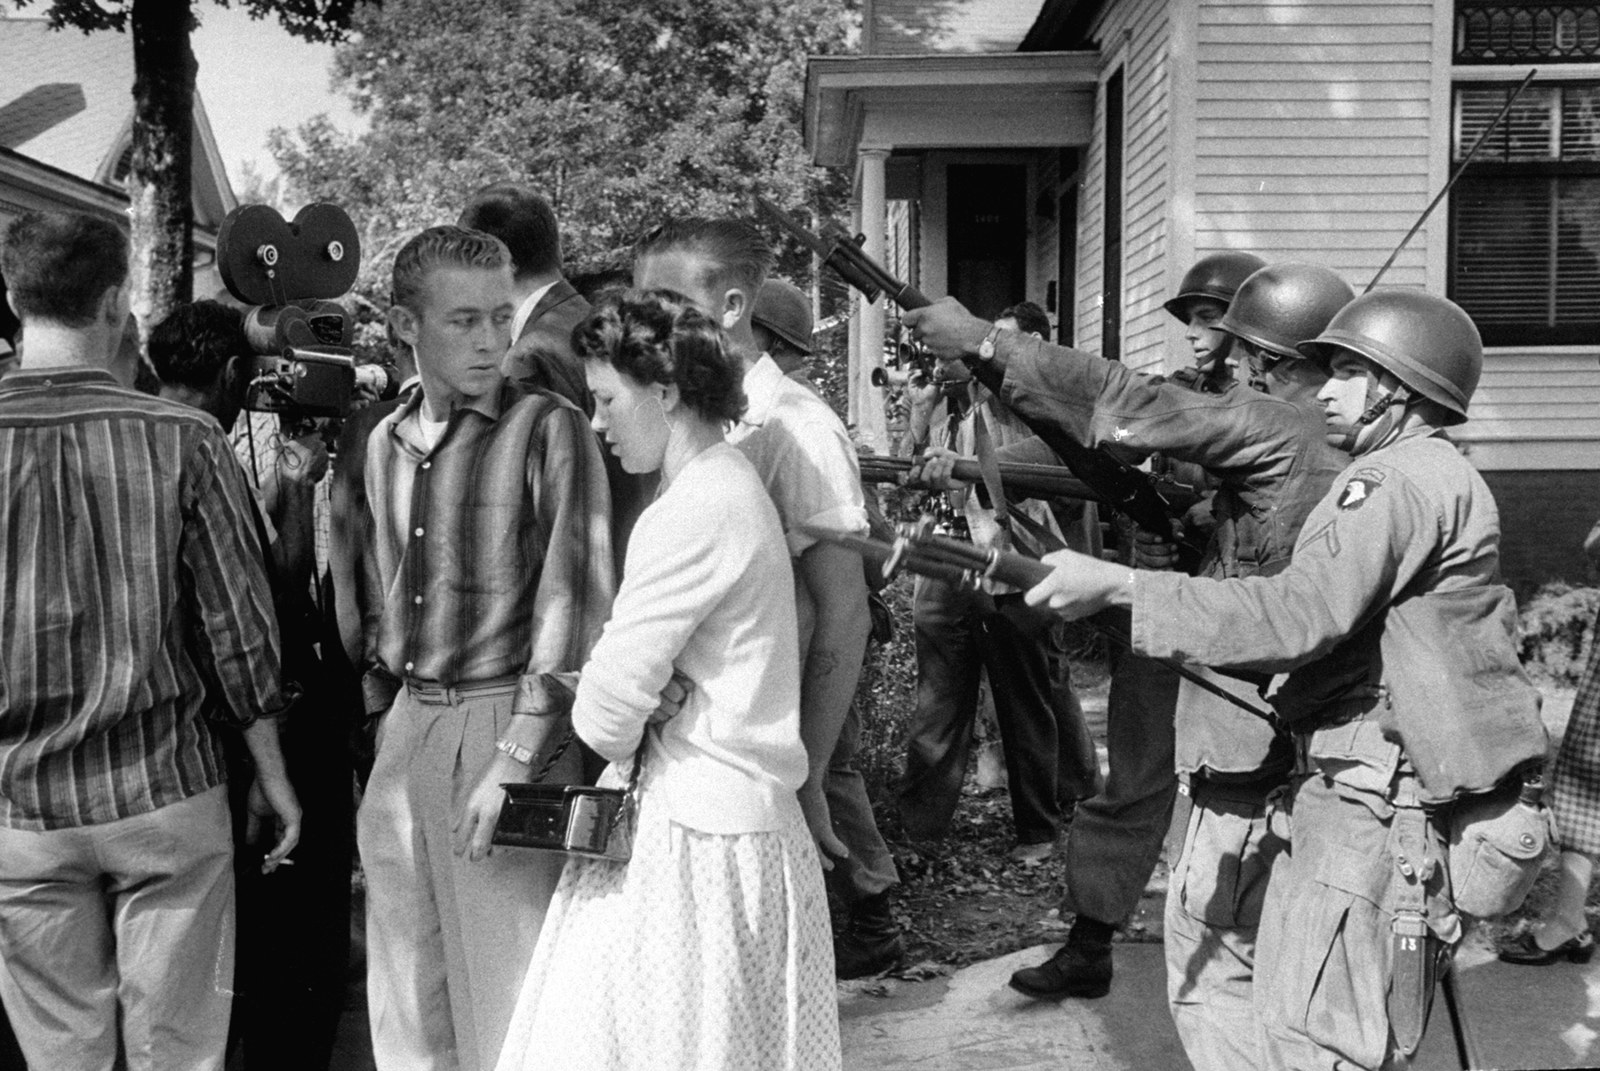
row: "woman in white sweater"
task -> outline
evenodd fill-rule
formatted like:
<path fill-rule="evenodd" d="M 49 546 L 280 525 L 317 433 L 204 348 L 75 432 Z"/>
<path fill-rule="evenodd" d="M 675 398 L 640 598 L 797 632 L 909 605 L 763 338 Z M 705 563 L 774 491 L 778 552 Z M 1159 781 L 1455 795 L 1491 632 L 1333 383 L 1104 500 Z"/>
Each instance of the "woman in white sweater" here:
<path fill-rule="evenodd" d="M 612 617 L 582 673 L 572 713 L 575 733 L 613 763 L 602 784 L 624 785 L 636 752 L 641 756 L 638 823 L 630 862 L 570 861 L 547 916 L 499 1062 L 501 1071 L 673 1068 L 737 1071 L 831 1071 L 841 1064 L 830 933 L 819 862 L 795 795 L 808 770 L 799 732 L 797 644 L 791 566 L 777 515 L 753 467 L 722 435 L 743 410 L 742 367 L 715 324 L 675 294 L 631 291 L 605 299 L 573 333 L 597 405 L 593 423 L 629 473 L 661 470 L 663 490 L 633 529 Z M 662 724 L 649 724 L 674 669 L 693 683 L 680 712 Z"/>

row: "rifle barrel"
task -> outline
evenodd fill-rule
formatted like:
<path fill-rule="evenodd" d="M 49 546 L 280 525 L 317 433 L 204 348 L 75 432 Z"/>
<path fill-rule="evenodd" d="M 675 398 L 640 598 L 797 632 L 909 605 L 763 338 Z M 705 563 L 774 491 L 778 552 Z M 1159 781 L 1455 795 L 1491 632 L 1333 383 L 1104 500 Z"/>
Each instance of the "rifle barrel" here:
<path fill-rule="evenodd" d="M 1059 498 L 1103 502 L 1110 500 L 1075 476 L 1066 467 L 1026 463 L 1002 462 L 998 466 L 1003 486 L 1008 494 L 1015 493 L 1017 498 Z M 859 457 L 861 476 L 869 482 L 894 483 L 917 463 L 916 459 L 864 454 Z M 1200 497 L 1191 486 L 1174 482 L 1159 482 L 1158 486 L 1166 499 L 1176 507 L 1185 509 Z M 973 460 L 959 459 L 954 463 L 953 477 L 965 483 L 978 484 L 983 481 L 980 465 Z"/>

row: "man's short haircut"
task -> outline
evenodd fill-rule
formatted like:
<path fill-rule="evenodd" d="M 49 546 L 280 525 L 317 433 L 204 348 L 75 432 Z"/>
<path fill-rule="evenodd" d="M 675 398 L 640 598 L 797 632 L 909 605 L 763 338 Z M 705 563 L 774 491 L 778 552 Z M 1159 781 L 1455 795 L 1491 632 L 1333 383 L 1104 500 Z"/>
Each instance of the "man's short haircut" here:
<path fill-rule="evenodd" d="M 552 207 L 542 195 L 512 182 L 502 182 L 485 187 L 473 195 L 458 221 L 458 226 L 487 233 L 500 239 L 508 247 L 515 275 L 519 277 L 560 272 L 562 258 L 558 224 Z"/>
<path fill-rule="evenodd" d="M 1017 322 L 1019 332 L 1026 334 L 1036 333 L 1047 341 L 1051 338 L 1052 326 L 1046 312 L 1038 305 L 1030 301 L 1024 301 L 1011 306 L 1000 313 L 996 320 L 1013 319 Z"/>
<path fill-rule="evenodd" d="M 647 233 L 634 247 L 634 263 L 649 256 L 678 252 L 698 255 L 713 265 L 706 281 L 719 288 L 738 288 L 744 290 L 752 306 L 774 263 L 774 253 L 761 232 L 748 222 L 732 218 L 687 217 L 666 222 Z"/>
<path fill-rule="evenodd" d="M 504 243 L 492 235 L 454 225 L 441 225 L 426 229 L 408 241 L 397 254 L 392 275 L 392 302 L 419 313 L 425 277 L 430 270 L 442 267 L 501 269 L 511 266 L 511 257 Z"/>
<path fill-rule="evenodd" d="M 637 382 L 678 386 L 682 403 L 709 421 L 737 421 L 748 404 L 743 388 L 744 369 L 742 361 L 729 347 L 727 337 L 718 324 L 682 295 L 666 289 L 628 290 L 607 291 L 584 320 L 573 329 L 572 347 L 583 360 L 605 362 Z"/>
<path fill-rule="evenodd" d="M 109 220 L 74 212 L 29 212 L 9 224 L 0 251 L 0 273 L 19 314 L 25 319 L 49 320 L 70 327 L 89 327 L 106 290 L 122 285 L 128 274 L 128 241 L 120 228 Z"/>
<path fill-rule="evenodd" d="M 201 300 L 177 309 L 152 329 L 148 341 L 148 353 L 157 374 L 165 385 L 179 385 L 202 391 L 209 389 L 216 381 L 230 359 L 248 352 L 242 313 L 237 309 L 214 300 Z"/>

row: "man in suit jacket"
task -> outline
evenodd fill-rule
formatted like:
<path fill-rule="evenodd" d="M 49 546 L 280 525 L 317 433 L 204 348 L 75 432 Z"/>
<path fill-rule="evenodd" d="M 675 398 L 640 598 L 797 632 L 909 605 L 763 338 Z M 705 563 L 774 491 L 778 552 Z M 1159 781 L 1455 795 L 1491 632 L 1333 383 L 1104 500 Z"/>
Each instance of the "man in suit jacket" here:
<path fill-rule="evenodd" d="M 460 226 L 489 233 L 506 244 L 513 260 L 515 298 L 519 303 L 512 325 L 513 344 L 501 368 L 505 375 L 525 390 L 546 389 L 567 398 L 589 414 L 593 409 L 581 362 L 571 348 L 571 330 L 589 313 L 590 305 L 562 275 L 559 229 L 554 213 L 545 197 L 514 183 L 501 181 L 475 193 L 458 221 Z"/>
<path fill-rule="evenodd" d="M 544 389 L 567 398 L 592 417 L 594 409 L 581 362 L 570 345 L 573 328 L 588 315 L 591 305 L 563 276 L 559 229 L 552 207 L 542 195 L 510 181 L 489 185 L 475 193 L 459 218 L 459 225 L 498 237 L 511 252 L 514 275 L 514 297 L 519 303 L 512 325 L 513 344 L 502 365 L 502 372 L 525 391 Z M 621 573 L 629 535 L 640 513 L 656 495 L 657 474 L 625 474 L 615 456 L 602 445 L 612 506 L 612 533 L 617 572 Z"/>

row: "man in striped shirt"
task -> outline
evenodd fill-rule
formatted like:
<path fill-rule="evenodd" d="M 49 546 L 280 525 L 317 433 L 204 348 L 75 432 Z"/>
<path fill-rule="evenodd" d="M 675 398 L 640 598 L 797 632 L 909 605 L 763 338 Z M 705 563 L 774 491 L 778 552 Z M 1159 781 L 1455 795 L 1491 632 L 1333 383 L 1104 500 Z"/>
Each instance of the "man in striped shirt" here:
<path fill-rule="evenodd" d="M 368 990 L 371 1028 L 378 1068 L 488 1069 L 494 1065 L 563 860 L 556 853 L 487 852 L 506 782 L 529 780 L 567 730 L 540 685 L 541 674 L 580 670 L 610 611 L 613 588 L 609 506 L 604 467 L 584 413 L 564 398 L 539 389 L 525 395 L 501 375 L 514 309 L 510 255 L 498 238 L 449 225 L 429 229 L 409 241 L 395 259 L 390 325 L 415 354 L 422 389 L 373 430 L 366 452 L 365 478 L 373 544 L 366 551 L 363 613 L 369 712 L 387 709 L 358 823 L 358 843 L 367 878 Z M 579 753 L 572 747 L 546 780 L 576 781 Z"/>
<path fill-rule="evenodd" d="M 0 991 L 31 1067 L 98 1069 L 221 1068 L 233 978 L 233 855 L 219 741 L 207 718 L 241 731 L 258 771 L 251 810 L 278 816 L 283 833 L 263 866 L 275 868 L 298 840 L 299 807 L 285 774 L 275 718 L 287 704 L 279 680 L 279 642 L 244 479 L 216 422 L 199 411 L 128 390 L 136 368 L 118 349 L 128 317 L 127 243 L 115 224 L 85 216 L 34 212 L 7 228 L 0 265 L 28 338 L 24 363 L 0 383 L 0 598 L 8 613 L 0 651 Z"/>

